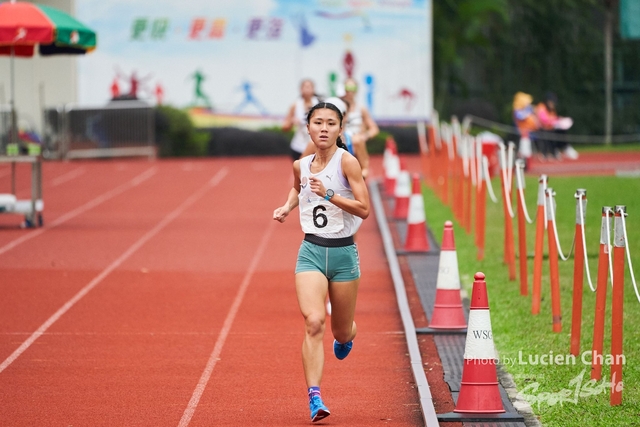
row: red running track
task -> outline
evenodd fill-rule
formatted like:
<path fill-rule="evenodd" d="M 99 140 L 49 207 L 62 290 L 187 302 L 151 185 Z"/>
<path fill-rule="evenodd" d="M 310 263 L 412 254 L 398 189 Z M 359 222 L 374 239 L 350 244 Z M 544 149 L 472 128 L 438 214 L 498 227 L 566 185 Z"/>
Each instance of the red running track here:
<path fill-rule="evenodd" d="M 293 269 L 302 234 L 295 214 L 283 225 L 271 220 L 272 210 L 284 201 L 292 180 L 290 163 L 286 158 L 249 158 L 212 160 L 44 163 L 45 228 L 33 230 L 19 229 L 20 217 L 0 216 L 0 416 L 3 426 L 291 426 L 310 425 L 300 352 L 304 329 L 293 286 Z M 356 315 L 359 331 L 351 356 L 340 362 L 330 352 L 331 335 L 327 327 L 323 395 L 333 414 L 320 425 L 370 426 L 381 425 L 416 426 L 423 424 L 392 284 L 374 218 L 367 219 L 358 235 L 363 275 Z M 25 186 L 18 185 L 20 197 L 28 196 L 28 169 L 18 173 Z"/>
<path fill-rule="evenodd" d="M 564 159 L 560 161 L 556 160 L 541 160 L 532 156 L 528 173 L 535 175 L 545 174 L 553 176 L 564 175 L 615 175 L 619 173 L 640 171 L 640 152 L 634 151 L 626 152 L 591 152 L 581 153 L 577 160 Z"/>

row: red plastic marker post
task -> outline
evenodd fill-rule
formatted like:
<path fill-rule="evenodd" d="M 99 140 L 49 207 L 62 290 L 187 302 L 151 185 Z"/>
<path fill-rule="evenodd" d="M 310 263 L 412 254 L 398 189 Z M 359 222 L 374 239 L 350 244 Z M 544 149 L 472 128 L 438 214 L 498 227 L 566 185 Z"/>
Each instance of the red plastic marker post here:
<path fill-rule="evenodd" d="M 463 201 L 464 203 L 463 192 L 463 172 L 462 159 L 458 152 L 461 142 L 454 138 L 455 144 L 454 152 L 456 157 L 453 161 L 453 201 L 452 210 L 457 220 L 462 224 Z"/>
<path fill-rule="evenodd" d="M 441 155 L 439 160 L 440 168 L 440 174 L 438 180 L 439 185 L 441 189 L 441 197 L 442 201 L 445 205 L 449 205 L 450 195 L 449 197 L 451 159 L 451 148 L 452 144 L 451 139 L 452 138 L 450 126 L 446 125 L 443 129 L 445 134 L 445 142 L 442 146 Z"/>
<path fill-rule="evenodd" d="M 526 226 L 524 199 L 525 182 L 517 180 L 517 205 L 518 227 L 519 260 L 520 272 L 520 291 L 521 295 L 528 295 L 528 273 L 527 256 L 526 233 Z M 519 158 L 516 162 L 516 173 L 519 173 L 520 169 L 524 169 L 525 161 Z M 521 193 L 523 197 L 519 197 Z"/>
<path fill-rule="evenodd" d="M 472 223 L 471 219 L 472 215 L 472 196 L 473 188 L 471 170 L 472 155 L 471 157 L 473 146 L 473 138 L 468 136 L 465 139 L 465 154 L 464 164 L 465 168 L 464 183 L 464 202 L 463 225 L 467 234 L 471 234 L 471 229 Z"/>
<path fill-rule="evenodd" d="M 482 156 L 479 163 L 480 165 L 478 173 L 478 181 L 476 189 L 476 224 L 475 228 L 476 236 L 477 260 L 484 260 L 485 238 L 486 212 L 486 194 L 485 171 L 483 165 Z"/>
<path fill-rule="evenodd" d="M 548 220 L 547 221 L 549 262 L 550 268 L 551 297 L 552 311 L 553 332 L 559 333 L 562 329 L 562 323 L 560 297 L 558 249 L 553 223 L 555 219 L 554 193 L 552 188 L 547 188 L 546 193 L 546 199 L 547 203 L 546 207 Z"/>
<path fill-rule="evenodd" d="M 622 404 L 622 394 L 623 382 L 622 377 L 623 363 L 623 312 L 624 290 L 625 250 L 626 244 L 624 234 L 624 230 L 621 216 L 626 214 L 626 206 L 618 205 L 615 208 L 613 255 L 613 279 L 612 302 L 612 316 L 611 357 L 612 359 L 611 370 L 610 406 L 616 406 Z"/>
<path fill-rule="evenodd" d="M 421 162 L 421 168 L 422 174 L 425 178 L 427 184 L 433 188 L 433 183 L 431 173 L 432 168 L 431 163 L 434 153 L 434 151 L 430 149 L 427 149 L 427 152 L 421 152 L 420 156 Z M 428 142 L 427 146 L 428 148 Z M 428 137 L 427 140 L 428 141 Z"/>
<path fill-rule="evenodd" d="M 574 259 L 573 297 L 572 312 L 570 353 L 575 356 L 579 356 L 580 350 L 581 327 L 582 313 L 582 301 L 584 274 L 584 250 L 583 245 L 584 237 L 582 231 L 585 221 L 586 216 L 587 192 L 585 189 L 577 189 L 575 194 L 576 202 L 575 254 Z"/>
<path fill-rule="evenodd" d="M 544 246 L 545 213 L 545 193 L 548 183 L 548 179 L 546 175 L 541 175 L 539 179 L 536 221 L 536 228 L 534 258 L 533 286 L 532 297 L 532 314 L 537 315 L 540 311 L 542 272 L 542 266 L 544 251 L 543 244 Z"/>
<path fill-rule="evenodd" d="M 457 118 L 452 117 L 451 122 L 451 138 L 450 153 L 451 189 L 451 207 L 456 219 L 460 220 L 459 210 L 460 206 L 459 183 L 459 141 L 457 129 L 459 128 L 457 125 Z"/>
<path fill-rule="evenodd" d="M 509 165 L 502 165 L 502 170 L 500 176 L 502 191 L 504 222 L 504 263 L 508 265 L 509 280 L 516 280 L 515 255 L 513 225 L 513 220 L 509 212 L 508 203 L 511 203 L 511 196 L 512 192 L 511 183 L 505 180 L 505 174 L 508 174 Z"/>
<path fill-rule="evenodd" d="M 608 234 L 610 234 L 613 211 L 611 207 L 605 206 L 602 209 L 602 214 L 598 265 L 595 314 L 594 321 L 592 351 L 592 358 L 591 379 L 597 380 L 601 380 L 603 347 L 607 293 L 607 286 L 609 271 L 608 255 L 610 249 L 609 247 Z M 609 232 L 607 232 L 607 225 L 609 225 Z"/>

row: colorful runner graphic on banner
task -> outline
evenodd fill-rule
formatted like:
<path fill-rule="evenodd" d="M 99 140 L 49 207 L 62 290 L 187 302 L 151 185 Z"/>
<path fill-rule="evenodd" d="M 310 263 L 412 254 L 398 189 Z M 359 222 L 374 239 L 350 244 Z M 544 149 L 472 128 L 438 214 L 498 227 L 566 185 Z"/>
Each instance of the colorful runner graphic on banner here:
<path fill-rule="evenodd" d="M 205 93 L 202 87 L 202 85 L 206 77 L 200 70 L 196 70 L 196 71 L 188 77 L 195 81 L 195 85 L 193 93 L 194 97 L 192 106 L 199 106 L 201 100 L 206 108 L 212 109 L 212 105 L 209 98 Z"/>
<path fill-rule="evenodd" d="M 241 89 L 244 93 L 244 99 L 242 102 L 235 110 L 236 113 L 242 113 L 246 106 L 254 105 L 262 115 L 267 115 L 267 112 L 258 100 L 254 96 L 252 92 L 252 84 L 247 81 L 242 83 Z"/>

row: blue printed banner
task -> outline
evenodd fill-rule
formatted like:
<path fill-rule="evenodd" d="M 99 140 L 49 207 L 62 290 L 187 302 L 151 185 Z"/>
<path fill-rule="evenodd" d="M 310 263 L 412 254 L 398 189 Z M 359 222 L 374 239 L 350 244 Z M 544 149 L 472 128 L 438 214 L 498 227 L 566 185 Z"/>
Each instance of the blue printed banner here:
<path fill-rule="evenodd" d="M 107 2 L 96 0 L 76 0 L 78 19 L 97 31 L 100 47 L 92 54 L 79 60 L 79 101 L 84 104 L 99 105 L 114 99 L 138 98 L 153 103 L 171 104 L 180 107 L 197 106 L 221 114 L 237 114 L 273 117 L 283 116 L 296 98 L 300 80 L 310 77 L 315 83 L 318 94 L 326 96 L 340 94 L 342 82 L 351 75 L 359 84 L 358 98 L 377 118 L 403 120 L 428 117 L 433 106 L 432 95 L 431 0 L 238 0 L 231 2 L 195 0 L 111 0 Z"/>

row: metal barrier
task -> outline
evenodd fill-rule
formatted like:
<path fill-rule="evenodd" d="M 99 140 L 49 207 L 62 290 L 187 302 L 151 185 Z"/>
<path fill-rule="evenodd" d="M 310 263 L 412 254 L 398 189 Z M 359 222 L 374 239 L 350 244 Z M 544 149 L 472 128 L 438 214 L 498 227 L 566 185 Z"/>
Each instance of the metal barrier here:
<path fill-rule="evenodd" d="M 7 104 L 2 106 L 0 103 L 0 153 L 5 153 L 6 149 L 6 145 L 10 142 L 11 120 L 11 106 Z"/>
<path fill-rule="evenodd" d="M 43 113 L 43 155 L 47 158 L 63 158 L 67 159 L 82 158 L 141 156 L 156 157 L 155 138 L 155 109 L 136 101 L 119 101 L 103 107 L 91 108 L 72 106 L 58 107 L 45 109 Z"/>
<path fill-rule="evenodd" d="M 64 107 L 58 107 L 43 110 L 42 143 L 42 154 L 45 159 L 55 159 L 63 157 L 64 132 Z"/>

